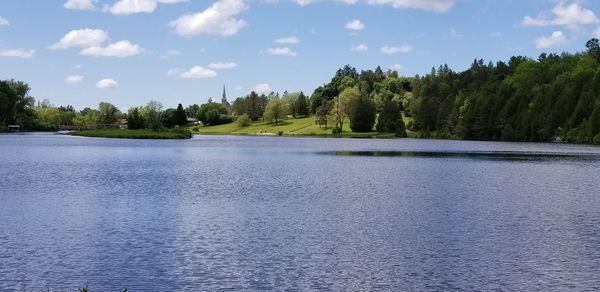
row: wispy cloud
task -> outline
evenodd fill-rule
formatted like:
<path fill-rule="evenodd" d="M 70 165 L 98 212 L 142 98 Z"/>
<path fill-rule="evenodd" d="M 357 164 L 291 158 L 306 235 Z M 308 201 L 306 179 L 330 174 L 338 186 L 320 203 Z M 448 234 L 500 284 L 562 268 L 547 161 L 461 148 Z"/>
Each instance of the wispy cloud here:
<path fill-rule="evenodd" d="M 290 36 L 290 37 L 279 38 L 274 40 L 275 43 L 284 44 L 297 44 L 300 42 L 298 38 L 299 37 L 294 36 Z"/>
<path fill-rule="evenodd" d="M 279 56 L 283 56 L 294 57 L 298 55 L 298 53 L 294 51 L 287 47 L 279 47 L 277 48 L 268 48 L 266 51 L 267 54 Z"/>
<path fill-rule="evenodd" d="M 23 58 L 31 58 L 34 56 L 35 50 L 15 49 L 10 49 L 6 50 L 0 51 L 0 56 L 8 57 Z"/>
<path fill-rule="evenodd" d="M 368 47 L 364 44 L 360 43 L 362 44 L 360 44 L 356 46 L 351 48 L 351 51 L 359 52 L 363 52 L 368 50 Z"/>
<path fill-rule="evenodd" d="M 414 49 L 410 46 L 406 45 L 402 45 L 400 46 L 385 46 L 381 48 L 381 52 L 385 54 L 389 54 L 406 53 L 410 52 Z"/>

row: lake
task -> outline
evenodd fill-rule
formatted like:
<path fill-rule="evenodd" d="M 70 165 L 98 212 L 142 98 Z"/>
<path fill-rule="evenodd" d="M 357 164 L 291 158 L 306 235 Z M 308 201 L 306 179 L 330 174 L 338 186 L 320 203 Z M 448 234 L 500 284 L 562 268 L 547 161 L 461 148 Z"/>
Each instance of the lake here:
<path fill-rule="evenodd" d="M 131 291 L 305 290 L 367 291 L 510 290 L 600 290 L 600 148 L 589 146 L 402 139 L 398 140 L 219 136 L 196 136 L 190 140 L 115 140 L 33 133 L 0 135 L 0 291 L 73 291 L 87 284 L 91 291 L 116 291 L 126 287 Z"/>

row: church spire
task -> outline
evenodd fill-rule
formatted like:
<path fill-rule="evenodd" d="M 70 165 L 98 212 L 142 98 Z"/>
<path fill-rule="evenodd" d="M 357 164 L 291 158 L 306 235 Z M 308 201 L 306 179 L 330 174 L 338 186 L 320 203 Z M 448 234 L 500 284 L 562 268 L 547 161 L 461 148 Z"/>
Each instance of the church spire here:
<path fill-rule="evenodd" d="M 226 101 L 225 102 L 227 101 L 226 93 L 226 89 L 224 84 L 223 88 L 222 101 Z"/>

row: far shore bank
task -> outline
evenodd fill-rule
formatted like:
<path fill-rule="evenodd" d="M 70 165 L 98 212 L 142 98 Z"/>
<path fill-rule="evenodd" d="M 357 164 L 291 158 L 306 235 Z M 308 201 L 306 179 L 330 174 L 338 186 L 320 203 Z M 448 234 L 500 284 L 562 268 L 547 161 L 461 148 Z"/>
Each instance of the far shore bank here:
<path fill-rule="evenodd" d="M 144 130 L 113 129 L 106 130 L 97 130 L 75 131 L 67 132 L 63 134 L 75 136 L 91 137 L 102 138 L 115 138 L 138 139 L 190 139 L 192 136 L 192 132 L 186 129 L 160 131 Z"/>

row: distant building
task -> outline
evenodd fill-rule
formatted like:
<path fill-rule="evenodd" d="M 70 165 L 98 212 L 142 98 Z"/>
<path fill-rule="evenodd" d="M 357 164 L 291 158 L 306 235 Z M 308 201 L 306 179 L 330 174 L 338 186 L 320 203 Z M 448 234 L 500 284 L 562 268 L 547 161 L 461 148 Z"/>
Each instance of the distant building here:
<path fill-rule="evenodd" d="M 226 95 L 226 91 L 225 86 L 223 86 L 223 90 L 221 103 L 226 109 L 228 114 L 231 114 L 231 105 L 228 101 Z"/>
<path fill-rule="evenodd" d="M 187 117 L 187 125 L 190 126 L 196 125 L 198 124 L 198 120 L 195 118 L 191 117 Z"/>

